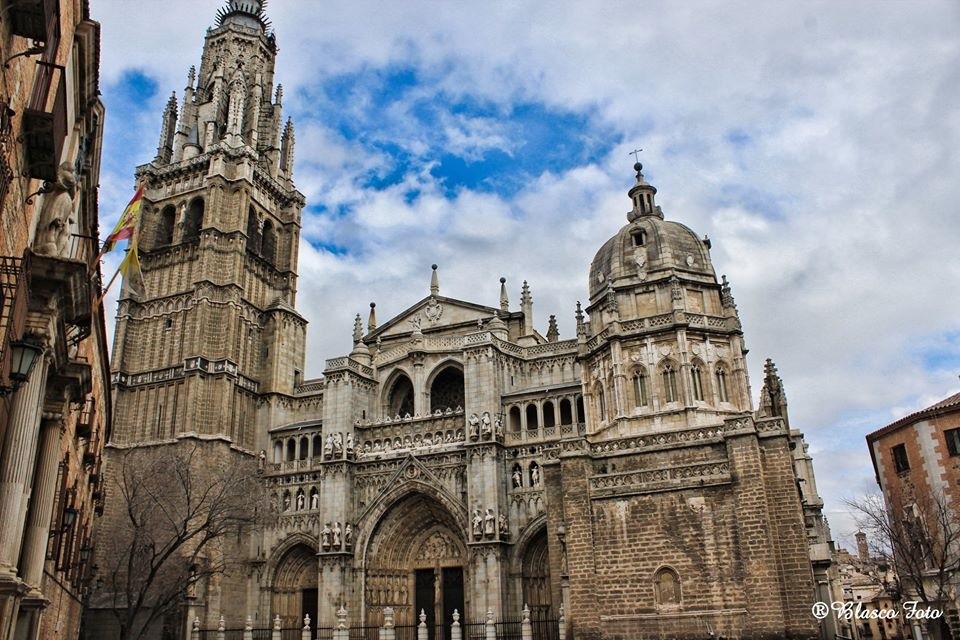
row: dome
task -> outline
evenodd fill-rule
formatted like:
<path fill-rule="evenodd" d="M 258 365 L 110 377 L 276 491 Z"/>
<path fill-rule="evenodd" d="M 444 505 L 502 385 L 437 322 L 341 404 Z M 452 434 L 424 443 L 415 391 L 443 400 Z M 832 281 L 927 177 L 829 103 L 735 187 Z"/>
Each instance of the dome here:
<path fill-rule="evenodd" d="M 652 199 L 657 190 L 644 181 L 639 162 L 637 166 L 637 183 L 630 192 L 635 208 L 627 214 L 629 222 L 602 246 L 592 261 L 589 274 L 589 294 L 592 302 L 606 290 L 607 284 L 629 279 L 631 285 L 674 273 L 693 279 L 715 283 L 716 279 L 709 253 L 709 241 L 700 239 L 691 229 L 680 223 L 664 220 L 662 212 Z"/>
<path fill-rule="evenodd" d="M 227 22 L 234 22 L 252 28 L 260 28 L 266 31 L 270 31 L 270 23 L 265 14 L 267 0 L 227 0 L 226 6 L 220 9 L 217 16 L 218 26 L 222 26 Z"/>

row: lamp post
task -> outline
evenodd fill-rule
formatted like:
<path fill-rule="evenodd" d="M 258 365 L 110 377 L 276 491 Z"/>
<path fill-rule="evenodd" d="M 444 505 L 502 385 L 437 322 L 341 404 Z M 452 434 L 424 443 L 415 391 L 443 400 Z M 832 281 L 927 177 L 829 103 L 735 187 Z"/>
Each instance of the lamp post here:
<path fill-rule="evenodd" d="M 17 390 L 27 381 L 34 366 L 43 352 L 43 348 L 28 342 L 19 341 L 10 343 L 10 362 L 9 385 L 0 384 L 0 396 L 5 396 Z"/>

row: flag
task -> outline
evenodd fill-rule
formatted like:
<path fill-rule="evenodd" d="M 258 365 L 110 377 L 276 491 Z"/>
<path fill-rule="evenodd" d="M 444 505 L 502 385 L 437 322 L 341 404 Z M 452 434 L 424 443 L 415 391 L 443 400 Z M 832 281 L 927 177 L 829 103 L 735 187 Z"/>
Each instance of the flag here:
<path fill-rule="evenodd" d="M 138 252 L 138 243 L 137 238 L 134 234 L 127 250 L 127 253 L 119 268 L 119 272 L 123 275 L 125 283 L 129 291 L 136 295 L 141 296 L 145 294 L 145 281 L 141 269 Z"/>
<path fill-rule="evenodd" d="M 106 253 L 114 249 L 118 241 L 133 238 L 135 232 L 138 227 L 145 184 L 141 184 L 137 190 L 136 193 L 121 215 L 116 226 L 113 231 L 108 237 L 105 243 L 101 254 Z M 136 242 L 131 242 L 131 247 Z M 126 263 L 127 259 L 123 262 Z"/>

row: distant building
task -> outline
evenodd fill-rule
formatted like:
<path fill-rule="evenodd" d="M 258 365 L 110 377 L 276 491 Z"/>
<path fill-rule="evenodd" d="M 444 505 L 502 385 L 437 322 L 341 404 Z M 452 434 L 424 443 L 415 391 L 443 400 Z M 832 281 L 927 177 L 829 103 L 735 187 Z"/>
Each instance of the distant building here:
<path fill-rule="evenodd" d="M 26 1 L 0 2 L 0 57 L 7 63 L 0 89 L 0 387 L 0 640 L 19 640 L 76 638 L 88 585 L 93 574 L 91 532 L 101 496 L 101 450 L 110 428 L 111 405 L 105 324 L 99 293 L 97 186 L 99 179 L 103 110 L 99 97 L 100 26 L 91 20 L 86 2 Z"/>
<path fill-rule="evenodd" d="M 172 98 L 163 114 L 157 156 L 136 170 L 147 187 L 141 246 L 148 297 L 123 290 L 114 351 L 115 428 L 107 460 L 127 449 L 159 452 L 193 441 L 224 461 L 258 456 L 279 518 L 276 526 L 248 533 L 240 565 L 187 593 L 182 617 L 167 627 L 241 625 L 248 615 L 261 629 L 277 617 L 295 634 L 307 614 L 320 628 L 334 625 L 337 607 L 346 606 L 352 624 L 381 625 L 389 608 L 400 626 L 413 625 L 422 610 L 432 635 L 457 612 L 470 623 L 486 616 L 518 620 L 525 603 L 537 618 L 557 623 L 562 609 L 571 637 L 817 637 L 811 606 L 819 592 L 830 595 L 831 544 L 802 434 L 789 428 L 781 379 L 768 361 L 758 412 L 752 406 L 741 323 L 729 284 L 713 270 L 710 241 L 664 215 L 638 163 L 623 227 L 599 249 L 589 269 L 589 302 L 575 307 L 576 336 L 561 341 L 554 317 L 537 330 L 531 289 L 525 282 L 513 306 L 504 280 L 488 282 L 493 305 L 444 297 L 437 268 L 411 287 L 409 308 L 381 323 L 374 312 L 342 331 L 351 353 L 328 360 L 321 379 L 303 380 L 306 320 L 296 311 L 298 248 L 304 199 L 293 183 L 294 129 L 282 116 L 282 91 L 273 84 L 277 44 L 259 1 L 230 0 L 208 31 L 200 68 L 190 72 L 183 102 Z M 106 597 L 92 613 L 102 638 L 110 638 Z M 109 501 L 102 534 L 110 536 L 111 512 L 123 506 Z"/>
<path fill-rule="evenodd" d="M 960 600 L 960 577 L 952 568 L 959 566 L 955 546 L 960 536 L 960 410 L 960 392 L 870 434 L 866 437 L 877 479 L 887 505 L 894 541 L 894 559 L 906 599 L 918 597 L 917 581 L 922 579 L 925 590 L 945 613 L 941 626 L 932 633 L 943 638 L 960 636 Z M 950 540 L 948 553 L 941 553 L 944 538 Z"/>

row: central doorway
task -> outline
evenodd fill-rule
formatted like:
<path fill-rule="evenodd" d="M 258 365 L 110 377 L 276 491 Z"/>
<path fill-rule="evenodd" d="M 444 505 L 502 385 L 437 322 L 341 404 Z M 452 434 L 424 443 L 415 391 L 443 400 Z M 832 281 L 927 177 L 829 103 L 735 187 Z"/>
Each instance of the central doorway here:
<path fill-rule="evenodd" d="M 451 640 L 450 626 L 455 611 L 462 613 L 464 609 L 464 583 L 462 567 L 444 567 L 436 569 L 417 569 L 414 574 L 415 590 L 415 612 L 417 625 L 419 622 L 419 615 L 422 610 L 426 616 L 426 623 L 430 640 Z M 438 635 L 438 628 L 443 630 Z"/>

